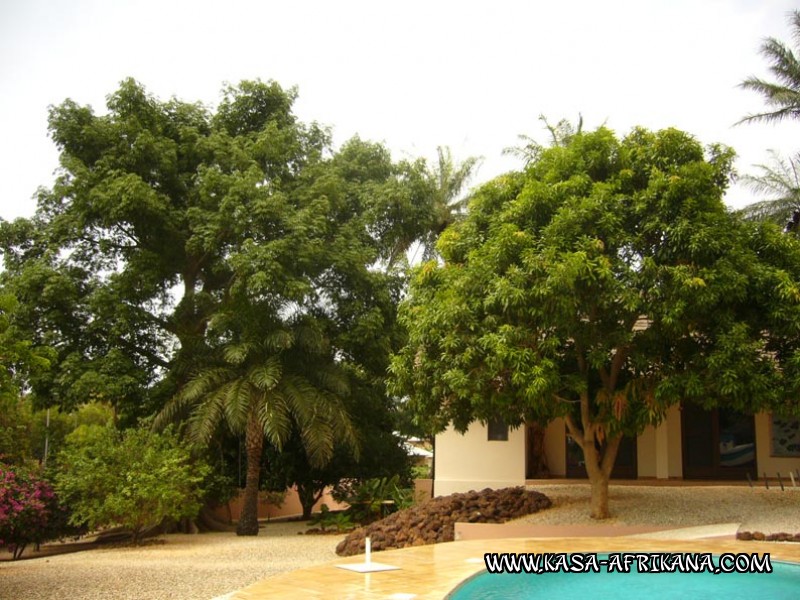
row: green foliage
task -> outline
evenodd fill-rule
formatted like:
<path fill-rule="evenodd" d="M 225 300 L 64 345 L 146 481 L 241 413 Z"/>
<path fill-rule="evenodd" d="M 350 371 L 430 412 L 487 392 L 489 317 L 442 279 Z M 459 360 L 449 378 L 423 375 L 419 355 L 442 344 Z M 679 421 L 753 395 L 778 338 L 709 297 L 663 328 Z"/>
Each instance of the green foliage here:
<path fill-rule="evenodd" d="M 16 298 L 5 290 L 0 291 L 0 400 L 8 406 L 19 399 L 22 390 L 26 388 L 31 379 L 42 373 L 47 372 L 50 367 L 54 352 L 51 348 L 44 346 L 36 346 L 27 338 L 17 323 L 19 304 Z"/>
<path fill-rule="evenodd" d="M 156 418 L 156 426 L 162 425 L 182 411 L 189 411 L 188 437 L 202 444 L 208 444 L 216 430 L 225 423 L 234 434 L 245 434 L 248 468 L 243 509 L 237 530 L 238 535 L 258 535 L 257 504 L 264 438 L 280 452 L 294 431 L 300 439 L 299 449 L 303 451 L 312 467 L 322 468 L 333 455 L 335 438 L 358 453 L 356 437 L 342 397 L 349 392 L 347 381 L 331 355 L 328 342 L 311 320 L 299 320 L 293 328 L 257 327 L 258 317 L 251 314 L 248 330 L 233 329 L 240 337 L 240 343 L 223 346 L 220 363 L 196 374 Z M 252 339 L 260 332 L 273 330 L 265 340 Z M 247 310 L 244 306 L 237 319 Z"/>
<path fill-rule="evenodd" d="M 296 429 L 281 451 L 270 445 L 266 450 L 266 485 L 272 489 L 284 489 L 293 485 L 297 487 L 305 518 L 310 517 L 313 507 L 322 496 L 326 488 L 338 486 L 343 480 L 361 480 L 398 475 L 402 478 L 407 478 L 409 463 L 407 454 L 396 434 L 396 411 L 388 403 L 383 386 L 376 382 L 366 381 L 363 374 L 351 373 L 351 392 L 344 400 L 347 410 L 351 417 L 359 444 L 359 452 L 357 457 L 343 440 L 336 440 L 333 455 L 325 465 L 317 466 L 310 464 L 308 455 L 303 449 L 299 434 Z"/>
<path fill-rule="evenodd" d="M 35 410 L 29 397 L 25 396 L 18 398 L 8 397 L 0 398 L 0 456 L 6 462 L 12 464 L 23 464 L 34 460 L 45 465 L 45 450 L 46 446 L 51 456 L 64 447 L 67 435 L 82 425 L 106 425 L 112 423 L 113 415 L 110 407 L 97 403 L 87 403 L 71 413 L 62 412 L 57 408 Z"/>
<path fill-rule="evenodd" d="M 784 227 L 800 207 L 800 154 L 786 159 L 782 157 L 775 151 L 770 151 L 770 160 L 768 164 L 761 164 L 757 166 L 761 173 L 757 175 L 744 175 L 740 179 L 757 194 L 771 196 L 766 199 L 750 204 L 739 211 L 743 217 L 751 220 L 772 222 Z"/>
<path fill-rule="evenodd" d="M 30 436 L 32 416 L 28 404 L 10 395 L 0 395 L 0 460 L 8 464 L 22 464 L 25 460 L 30 458 L 32 453 Z"/>
<path fill-rule="evenodd" d="M 740 213 L 747 219 L 770 221 L 784 226 L 800 208 L 800 178 L 798 174 L 798 163 L 800 156 L 783 157 L 771 150 L 769 163 L 756 165 L 760 172 L 756 175 L 744 175 L 741 180 L 757 193 L 768 197 L 745 207 Z M 772 110 L 749 115 L 739 122 L 777 121 L 800 118 L 800 62 L 791 48 L 774 38 L 769 38 L 762 45 L 761 52 L 771 64 L 770 69 L 776 81 L 771 82 L 755 77 L 747 78 L 740 87 L 760 93 Z M 800 44 L 800 11 L 794 10 L 789 17 L 796 44 Z"/>
<path fill-rule="evenodd" d="M 283 90 L 276 82 L 246 82 L 226 88 L 216 113 L 197 103 L 152 98 L 138 82 L 128 79 L 108 98 L 106 115 L 68 100 L 50 110 L 50 132 L 61 153 L 62 172 L 52 190 L 41 190 L 36 216 L 0 225 L 0 243 L 5 263 L 4 281 L 21 303 L 16 318 L 23 340 L 58 349 L 51 369 L 29 380 L 37 405 L 58 405 L 68 409 L 92 399 L 111 402 L 123 427 L 160 409 L 219 349 L 207 335 L 212 321 L 244 304 L 259 303 L 272 317 L 300 312 L 326 321 L 325 332 L 347 358 L 383 362 L 394 344 L 394 307 L 402 287 L 402 276 L 372 268 L 390 257 L 398 239 L 418 236 L 428 202 L 423 163 L 394 163 L 385 147 L 354 139 L 334 153 L 327 129 L 298 122 L 291 109 L 297 92 Z"/>
<path fill-rule="evenodd" d="M 313 516 L 309 522 L 310 526 L 318 526 L 323 532 L 334 530 L 338 533 L 345 533 L 354 529 L 356 525 L 354 523 L 351 516 L 348 512 L 338 511 L 331 511 L 327 505 L 323 503 L 321 506 L 321 512 Z"/>
<path fill-rule="evenodd" d="M 2 279 L 19 300 L 16 321 L 24 340 L 57 349 L 51 369 L 29 379 L 35 406 L 55 405 L 67 410 L 92 399 L 111 403 L 120 426 L 127 427 L 150 415 L 189 420 L 186 432 L 205 443 L 215 438 L 222 423 L 246 437 L 248 457 L 248 497 L 254 501 L 264 436 L 279 450 L 295 432 L 311 466 L 321 467 L 333 456 L 335 444 L 358 447 L 342 400 L 353 386 L 381 387 L 390 355 L 402 342 L 395 311 L 406 280 L 399 270 L 387 267 L 401 242 L 420 238 L 429 228 L 432 200 L 429 174 L 423 162 L 393 162 L 386 147 L 354 138 L 334 152 L 327 128 L 300 122 L 291 111 L 297 93 L 272 82 L 246 82 L 226 88 L 216 110 L 174 99 L 165 102 L 151 96 L 140 84 L 128 78 L 109 97 L 104 115 L 70 100 L 50 109 L 50 132 L 61 153 L 61 171 L 53 189 L 41 191 L 36 216 L 0 225 L 0 243 L 6 268 Z M 257 531 L 252 501 L 247 500 L 248 530 Z"/>
<path fill-rule="evenodd" d="M 501 417 L 511 425 L 565 417 L 570 434 L 583 448 L 592 481 L 608 478 L 621 434 L 634 434 L 660 421 L 671 404 L 684 401 L 748 410 L 771 409 L 797 412 L 800 370 L 800 246 L 772 225 L 745 223 L 727 211 L 721 198 L 730 177 L 732 152 L 714 145 L 705 151 L 691 136 L 673 129 L 652 133 L 638 128 L 621 141 L 603 127 L 594 132 L 575 134 L 564 144 L 547 149 L 521 173 L 511 173 L 483 186 L 474 196 L 467 219 L 445 231 L 437 244 L 445 264 L 425 263 L 417 269 L 400 317 L 409 330 L 409 344 L 392 360 L 393 392 L 408 395 L 418 423 L 433 434 L 452 422 L 461 432 L 473 421 Z"/>
<path fill-rule="evenodd" d="M 431 478 L 431 467 L 427 465 L 416 465 L 411 468 L 411 474 L 412 480 L 417 479 L 427 479 Z"/>
<path fill-rule="evenodd" d="M 398 474 L 391 477 L 377 478 L 362 480 L 354 480 L 343 482 L 334 492 L 335 499 L 339 502 L 345 502 L 350 505 L 348 512 L 354 522 L 364 524 L 372 522 L 398 510 L 410 507 L 413 503 L 413 490 L 403 486 Z"/>
<path fill-rule="evenodd" d="M 68 437 L 68 447 L 60 453 L 56 485 L 59 494 L 73 511 L 70 521 L 74 524 L 85 524 L 92 529 L 120 525 L 130 529 L 137 543 L 146 527 L 158 524 L 166 518 L 178 519 L 195 517 L 199 510 L 202 491 L 199 486 L 208 471 L 206 466 L 192 459 L 188 450 L 181 446 L 172 433 L 158 434 L 142 429 L 133 429 L 120 433 L 109 427 L 90 425 L 80 427 Z"/>

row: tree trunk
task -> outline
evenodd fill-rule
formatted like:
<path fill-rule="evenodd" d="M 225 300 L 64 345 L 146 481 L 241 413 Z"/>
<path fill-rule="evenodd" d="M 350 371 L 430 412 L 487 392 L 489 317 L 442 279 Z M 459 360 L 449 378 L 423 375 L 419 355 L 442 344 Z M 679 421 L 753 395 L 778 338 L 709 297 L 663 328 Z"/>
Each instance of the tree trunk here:
<path fill-rule="evenodd" d="M 608 501 L 608 494 L 609 478 L 601 475 L 594 477 L 590 477 L 591 488 L 590 515 L 592 519 L 607 519 L 610 515 Z"/>
<path fill-rule="evenodd" d="M 246 443 L 247 464 L 246 483 L 242 508 L 236 532 L 240 536 L 257 536 L 259 531 L 258 522 L 258 500 L 260 473 L 260 467 L 263 445 L 263 439 L 264 435 L 259 423 L 255 409 L 251 409 L 246 428 Z"/>
<path fill-rule="evenodd" d="M 604 519 L 609 518 L 609 481 L 619 446 L 621 435 L 607 440 L 602 449 L 598 449 L 593 438 L 585 441 L 582 445 L 585 459 L 585 463 L 591 486 L 590 516 L 594 519 Z"/>
<path fill-rule="evenodd" d="M 526 478 L 532 479 L 537 478 L 545 478 L 549 477 L 549 470 L 545 455 L 545 428 L 536 421 L 527 422 L 527 442 L 526 447 L 527 451 Z"/>
<path fill-rule="evenodd" d="M 324 492 L 324 485 L 322 488 L 318 488 L 313 482 L 305 484 L 297 482 L 296 486 L 298 497 L 302 507 L 302 519 L 307 520 L 311 518 L 314 505 L 320 500 Z"/>

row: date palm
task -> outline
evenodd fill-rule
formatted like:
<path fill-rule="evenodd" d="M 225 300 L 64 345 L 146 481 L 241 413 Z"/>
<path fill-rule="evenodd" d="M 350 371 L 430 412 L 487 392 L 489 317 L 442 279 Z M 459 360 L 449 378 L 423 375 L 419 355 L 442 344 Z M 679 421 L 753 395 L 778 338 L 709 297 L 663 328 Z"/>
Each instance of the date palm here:
<path fill-rule="evenodd" d="M 315 466 L 322 466 L 332 457 L 335 441 L 342 441 L 356 448 L 356 438 L 353 426 L 341 398 L 349 391 L 345 379 L 333 361 L 329 352 L 322 351 L 325 342 L 314 329 L 301 328 L 274 332 L 258 342 L 247 342 L 227 345 L 221 350 L 219 364 L 199 371 L 165 407 L 156 420 L 157 427 L 189 410 L 187 433 L 192 440 L 207 444 L 223 422 L 237 435 L 244 434 L 247 458 L 247 470 L 242 512 L 237 528 L 237 535 L 258 535 L 257 513 L 260 470 L 265 438 L 279 450 L 291 436 L 293 427 L 298 430 L 310 463 Z"/>
<path fill-rule="evenodd" d="M 768 38 L 763 42 L 760 52 L 770 63 L 769 69 L 774 77 L 773 82 L 753 76 L 742 82 L 739 87 L 761 93 L 771 110 L 748 115 L 739 121 L 740 123 L 761 121 L 770 122 L 779 122 L 787 118 L 794 119 L 800 117 L 800 61 L 791 47 L 774 38 Z M 788 15 L 796 50 L 800 50 L 800 11 L 796 10 Z"/>

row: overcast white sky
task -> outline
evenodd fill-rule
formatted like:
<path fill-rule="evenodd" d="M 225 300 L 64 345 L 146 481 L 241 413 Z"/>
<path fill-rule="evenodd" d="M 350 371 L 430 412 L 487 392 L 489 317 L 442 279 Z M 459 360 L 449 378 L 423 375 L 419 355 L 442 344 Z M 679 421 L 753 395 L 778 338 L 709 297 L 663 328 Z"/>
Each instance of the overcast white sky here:
<path fill-rule="evenodd" d="M 435 156 L 436 145 L 449 145 L 455 157 L 484 156 L 475 184 L 520 165 L 515 159 L 501 154 L 522 133 L 547 141 L 537 115 L 544 114 L 553 121 L 583 114 L 587 129 L 604 123 L 622 135 L 638 124 L 653 129 L 675 126 L 696 135 L 702 143 L 721 142 L 736 148 L 739 172 L 752 171 L 752 164 L 766 161 L 769 147 L 788 153 L 800 150 L 800 124 L 732 126 L 743 115 L 763 109 L 761 97 L 736 87 L 748 75 L 767 75 L 767 65 L 757 50 L 768 35 L 791 43 L 786 14 L 800 5 L 789 0 L 535 1 L 450 2 L 405 0 L 401 2 L 355 1 L 209 1 L 0 0 L 0 218 L 33 215 L 35 188 L 51 184 L 59 156 L 46 131 L 47 107 L 69 98 L 103 113 L 105 98 L 125 76 L 133 76 L 158 97 L 217 103 L 222 83 L 259 78 L 299 87 L 298 116 L 332 126 L 337 145 L 353 135 L 386 143 L 396 156 Z M 728 195 L 728 203 L 737 207 L 754 200 L 748 191 L 736 187 Z"/>

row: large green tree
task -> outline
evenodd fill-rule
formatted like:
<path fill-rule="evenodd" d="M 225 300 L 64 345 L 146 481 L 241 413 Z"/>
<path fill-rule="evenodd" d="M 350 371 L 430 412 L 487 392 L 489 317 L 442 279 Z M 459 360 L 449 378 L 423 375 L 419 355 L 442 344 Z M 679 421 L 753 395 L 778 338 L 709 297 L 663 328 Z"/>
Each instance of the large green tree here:
<path fill-rule="evenodd" d="M 591 133 L 576 133 L 563 145 L 544 150 L 524 171 L 502 176 L 477 190 L 466 219 L 445 231 L 437 245 L 445 264 L 427 263 L 417 269 L 400 317 L 409 329 L 409 343 L 392 362 L 395 392 L 408 394 L 419 421 L 440 432 L 451 422 L 461 432 L 473 421 L 500 417 L 511 425 L 564 417 L 568 433 L 583 450 L 592 491 L 591 516 L 608 517 L 608 483 L 622 434 L 636 434 L 662 420 L 668 407 L 680 401 L 752 411 L 766 408 L 797 414 L 800 384 L 800 245 L 773 225 L 748 223 L 729 213 L 721 199 L 730 175 L 732 152 L 715 145 L 705 151 L 690 135 L 672 129 L 652 133 L 638 128 L 621 141 L 603 127 Z"/>
<path fill-rule="evenodd" d="M 327 128 L 299 122 L 291 111 L 296 91 L 282 89 L 277 83 L 249 82 L 226 88 L 217 109 L 178 100 L 159 101 L 134 80 L 126 80 L 108 99 L 105 115 L 69 100 L 50 109 L 50 132 L 61 153 L 61 170 L 53 188 L 40 190 L 38 209 L 33 218 L 0 223 L 0 241 L 5 267 L 2 279 L 19 300 L 16 327 L 32 344 L 56 348 L 53 368 L 30 379 L 31 392 L 39 405 L 54 404 L 71 408 L 93 398 L 113 403 L 123 425 L 161 408 L 214 352 L 206 334 L 210 321 L 236 293 L 270 303 L 273 310 L 288 310 L 295 305 L 327 315 L 327 334 L 346 345 L 359 337 L 369 358 L 379 349 L 385 356 L 395 335 L 389 331 L 401 282 L 398 274 L 371 268 L 380 260 L 388 261 L 397 239 L 419 236 L 430 201 L 422 163 L 393 162 L 385 147 L 355 139 L 334 152 Z"/>
<path fill-rule="evenodd" d="M 30 379 L 31 391 L 38 403 L 71 408 L 93 398 L 111 402 L 123 427 L 163 409 L 172 398 L 171 408 L 186 408 L 190 433 L 205 440 L 222 421 L 248 438 L 249 472 L 258 471 L 264 434 L 279 447 L 292 425 L 299 427 L 310 462 L 318 466 L 331 454 L 331 438 L 350 439 L 348 415 L 340 407 L 347 380 L 336 391 L 318 377 L 334 371 L 357 375 L 375 385 L 384 378 L 389 354 L 401 341 L 395 313 L 404 282 L 402 272 L 378 266 L 388 264 L 398 240 L 421 237 L 432 201 L 424 162 L 394 162 L 385 147 L 355 138 L 334 151 L 326 128 L 299 122 L 291 111 L 296 93 L 275 83 L 247 82 L 226 89 L 216 110 L 175 99 L 164 102 L 149 95 L 139 83 L 127 79 L 108 99 L 106 115 L 69 100 L 50 110 L 50 131 L 61 152 L 61 170 L 53 189 L 41 190 L 35 217 L 0 224 L 6 286 L 20 298 L 15 320 L 24 338 L 56 349 L 52 369 Z M 256 514 L 250 510 L 244 528 L 252 532 Z M 252 498 L 258 482 L 248 477 L 247 494 Z M 311 337 L 293 338 L 304 330 L 317 332 Z M 207 411 L 226 401 L 222 414 Z M 288 346 L 267 346 L 271 338 Z"/>

